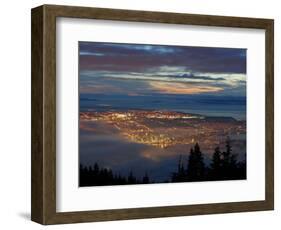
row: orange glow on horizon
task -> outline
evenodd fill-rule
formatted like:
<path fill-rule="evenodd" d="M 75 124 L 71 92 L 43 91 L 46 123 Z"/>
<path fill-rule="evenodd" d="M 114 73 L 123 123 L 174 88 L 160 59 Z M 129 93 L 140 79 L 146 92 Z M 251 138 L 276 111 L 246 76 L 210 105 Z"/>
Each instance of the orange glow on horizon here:
<path fill-rule="evenodd" d="M 156 91 L 157 89 L 160 93 L 177 94 L 196 94 L 205 93 L 218 92 L 223 91 L 223 88 L 214 86 L 203 86 L 185 83 L 181 83 L 163 82 L 150 82 L 150 86 L 152 86 Z"/>

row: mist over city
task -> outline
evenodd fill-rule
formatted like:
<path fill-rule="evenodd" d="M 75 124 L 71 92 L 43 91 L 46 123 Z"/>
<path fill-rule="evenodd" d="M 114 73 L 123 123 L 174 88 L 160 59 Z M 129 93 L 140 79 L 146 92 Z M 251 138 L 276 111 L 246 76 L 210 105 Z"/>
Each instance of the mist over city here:
<path fill-rule="evenodd" d="M 207 47 L 197 47 L 89 42 L 79 42 L 79 92 L 80 110 L 79 119 L 80 125 L 79 140 L 80 186 L 135 184 L 218 180 L 246 179 L 246 49 Z"/>

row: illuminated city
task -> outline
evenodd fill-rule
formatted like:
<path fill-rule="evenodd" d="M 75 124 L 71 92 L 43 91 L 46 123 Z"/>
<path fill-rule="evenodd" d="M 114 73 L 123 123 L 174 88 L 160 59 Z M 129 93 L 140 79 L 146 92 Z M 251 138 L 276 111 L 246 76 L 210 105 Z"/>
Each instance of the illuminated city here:
<path fill-rule="evenodd" d="M 237 180 L 246 179 L 247 140 L 246 121 L 246 49 L 228 48 L 129 44 L 94 42 L 79 42 L 79 176 L 79 186 L 88 186 L 119 185 L 136 184 L 228 180 Z"/>
<path fill-rule="evenodd" d="M 130 110 L 125 112 L 88 112 L 80 113 L 80 122 L 88 121 L 95 122 L 103 122 L 109 124 L 118 131 L 119 131 L 121 135 L 131 141 L 138 143 L 154 146 L 161 148 L 168 148 L 177 145 L 193 145 L 197 142 L 208 152 L 213 150 L 212 146 L 218 146 L 224 143 L 226 136 L 230 136 L 234 141 L 236 138 L 236 145 L 240 145 L 242 151 L 246 151 L 243 148 L 245 140 L 246 129 L 246 125 L 244 121 L 237 121 L 232 118 L 215 118 L 176 112 L 158 111 L 148 111 Z M 81 127 L 83 130 L 83 125 Z"/>

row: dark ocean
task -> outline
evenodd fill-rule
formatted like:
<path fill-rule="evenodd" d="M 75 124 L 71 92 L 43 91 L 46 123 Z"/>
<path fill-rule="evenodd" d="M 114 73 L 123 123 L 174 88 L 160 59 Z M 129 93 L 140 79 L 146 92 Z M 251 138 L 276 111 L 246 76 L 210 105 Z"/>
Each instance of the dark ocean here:
<path fill-rule="evenodd" d="M 87 94 L 80 94 L 80 112 L 95 110 L 99 111 L 114 110 L 140 109 L 155 110 L 167 110 L 183 112 L 208 116 L 232 117 L 238 120 L 246 120 L 246 97 L 203 95 L 161 95 L 157 94 L 153 95 L 131 96 L 125 95 L 113 95 Z"/>

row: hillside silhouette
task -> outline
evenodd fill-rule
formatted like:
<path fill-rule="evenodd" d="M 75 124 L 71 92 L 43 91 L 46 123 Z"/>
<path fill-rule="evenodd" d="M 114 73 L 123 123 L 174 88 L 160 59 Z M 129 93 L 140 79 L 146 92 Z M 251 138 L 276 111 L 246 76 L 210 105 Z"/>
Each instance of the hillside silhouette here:
<path fill-rule="evenodd" d="M 211 181 L 228 180 L 237 180 L 246 179 L 246 161 L 237 161 L 237 155 L 232 153 L 232 148 L 229 137 L 227 138 L 224 152 L 218 147 L 215 148 L 213 153 L 210 165 L 206 167 L 204 153 L 202 153 L 199 145 L 197 142 L 190 150 L 190 154 L 186 156 L 180 155 L 177 165 L 177 171 L 171 173 L 171 176 L 164 181 L 156 182 L 158 183 L 181 182 Z M 79 186 L 94 186 L 117 185 L 142 184 L 156 183 L 150 179 L 148 173 L 145 173 L 141 178 L 137 178 L 131 170 L 127 176 L 122 175 L 119 173 L 114 172 L 110 169 L 101 167 L 96 163 L 92 166 L 85 166 L 80 163 L 79 172 Z"/>

